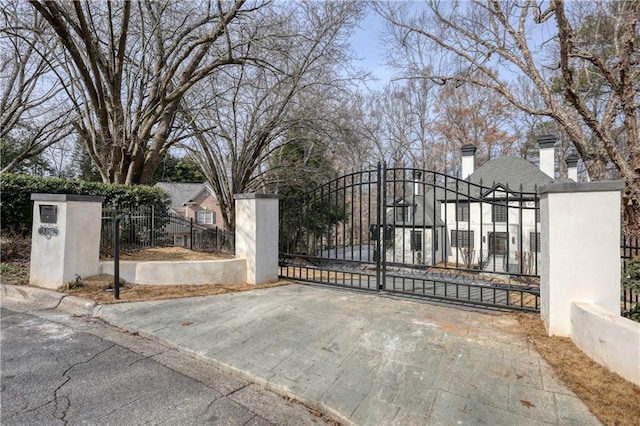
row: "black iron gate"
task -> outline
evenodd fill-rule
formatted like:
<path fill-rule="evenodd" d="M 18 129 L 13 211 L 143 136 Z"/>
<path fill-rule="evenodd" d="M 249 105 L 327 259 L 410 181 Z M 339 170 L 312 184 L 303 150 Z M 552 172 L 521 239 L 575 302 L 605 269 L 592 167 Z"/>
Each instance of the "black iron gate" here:
<path fill-rule="evenodd" d="M 352 173 L 333 180 L 308 193 L 281 200 L 280 223 L 280 277 L 372 291 L 398 293 L 464 303 L 533 311 L 539 311 L 539 283 L 538 270 L 540 242 L 539 205 L 536 188 L 510 188 L 506 185 L 475 183 L 431 171 L 408 168 L 389 168 L 380 163 L 376 169 Z"/>

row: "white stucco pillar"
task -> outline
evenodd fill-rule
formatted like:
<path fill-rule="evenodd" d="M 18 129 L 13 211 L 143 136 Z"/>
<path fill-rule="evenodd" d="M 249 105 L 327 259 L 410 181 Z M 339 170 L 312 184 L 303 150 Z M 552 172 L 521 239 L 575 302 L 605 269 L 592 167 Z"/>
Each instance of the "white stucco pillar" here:
<path fill-rule="evenodd" d="M 103 197 L 66 194 L 41 194 L 33 193 L 30 199 L 34 201 L 30 268 L 30 284 L 40 287 L 55 289 L 62 285 L 74 280 L 76 276 L 88 277 L 99 273 L 99 251 Z"/>
<path fill-rule="evenodd" d="M 237 258 L 245 258 L 247 262 L 247 284 L 264 284 L 278 281 L 278 238 L 279 204 L 277 195 L 251 193 L 253 194 L 238 194 L 234 195 L 235 203 L 235 220 L 236 224 L 235 237 L 235 253 Z"/>
<path fill-rule="evenodd" d="M 540 187 L 541 231 L 541 316 L 550 335 L 570 336 L 572 302 L 594 303 L 611 314 L 620 315 L 620 277 L 621 271 L 620 248 L 621 220 L 621 192 L 624 188 L 624 181 L 550 184 Z"/>

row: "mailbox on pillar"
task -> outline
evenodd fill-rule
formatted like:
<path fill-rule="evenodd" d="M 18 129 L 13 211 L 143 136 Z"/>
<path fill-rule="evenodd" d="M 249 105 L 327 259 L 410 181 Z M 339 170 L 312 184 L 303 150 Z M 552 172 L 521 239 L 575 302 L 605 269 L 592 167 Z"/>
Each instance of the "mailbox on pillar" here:
<path fill-rule="evenodd" d="M 40 222 L 44 224 L 53 224 L 57 223 L 57 215 L 58 211 L 57 206 L 53 205 L 49 205 L 41 204 L 39 207 L 40 218 Z"/>

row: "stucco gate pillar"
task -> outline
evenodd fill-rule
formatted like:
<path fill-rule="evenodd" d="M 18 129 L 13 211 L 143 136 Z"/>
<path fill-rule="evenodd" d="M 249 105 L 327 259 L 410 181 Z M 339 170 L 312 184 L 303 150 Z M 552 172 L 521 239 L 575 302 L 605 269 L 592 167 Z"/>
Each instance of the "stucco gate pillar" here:
<path fill-rule="evenodd" d="M 101 227 L 102 205 L 103 197 L 66 194 L 41 194 L 33 193 L 30 200 L 34 201 L 30 271 L 30 284 L 40 287 L 55 289 L 75 279 L 77 275 L 84 277 L 99 274 L 99 251 Z"/>
<path fill-rule="evenodd" d="M 252 194 L 238 194 L 234 195 L 235 203 L 235 220 L 236 224 L 235 237 L 235 253 L 237 258 L 245 258 L 247 262 L 247 283 L 259 285 L 278 281 L 278 236 L 279 214 L 279 196 L 268 194 L 250 193 Z"/>
<path fill-rule="evenodd" d="M 620 249 L 621 219 L 621 192 L 624 188 L 624 182 L 620 181 L 550 184 L 540 187 L 541 241 L 540 285 L 541 297 L 541 316 L 550 335 L 569 336 L 571 332 L 571 307 L 573 302 L 586 302 L 591 303 L 616 316 L 620 315 L 620 282 L 621 272 Z"/>

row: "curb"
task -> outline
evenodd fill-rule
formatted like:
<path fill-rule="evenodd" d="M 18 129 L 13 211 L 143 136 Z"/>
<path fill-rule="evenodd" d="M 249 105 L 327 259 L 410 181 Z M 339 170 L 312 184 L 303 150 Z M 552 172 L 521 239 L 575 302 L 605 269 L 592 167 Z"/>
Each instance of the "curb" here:
<path fill-rule="evenodd" d="M 51 290 L 28 286 L 20 286 L 4 284 L 0 284 L 0 293 L 2 301 L 6 300 L 17 303 L 23 304 L 27 303 L 33 305 L 39 309 L 47 310 L 52 309 L 59 309 L 74 315 L 88 315 L 92 316 L 97 305 L 94 301 L 80 298 Z"/>

